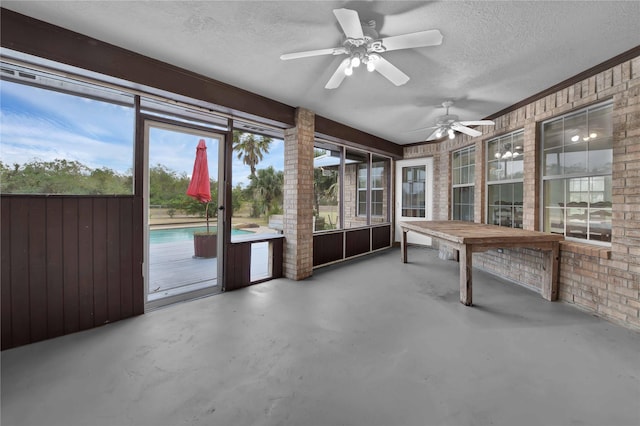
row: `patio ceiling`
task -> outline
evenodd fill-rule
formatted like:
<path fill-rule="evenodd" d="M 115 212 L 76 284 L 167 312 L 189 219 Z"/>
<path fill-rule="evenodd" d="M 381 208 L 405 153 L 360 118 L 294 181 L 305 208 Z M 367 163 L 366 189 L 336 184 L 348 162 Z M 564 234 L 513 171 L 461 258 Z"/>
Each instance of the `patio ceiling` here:
<path fill-rule="evenodd" d="M 195 72 L 290 105 L 311 109 L 318 114 L 399 144 L 422 142 L 429 133 L 409 131 L 434 125 L 437 117 L 444 113 L 441 103 L 452 98 L 455 102 L 450 112 L 465 120 L 476 120 L 488 117 L 520 101 L 638 45 L 640 29 L 640 1 L 475 2 L 433 2 L 374 1 L 364 2 L 320 1 L 209 1 L 124 2 L 106 1 L 2 1 L 3 7 Z M 386 52 L 383 56 L 411 77 L 407 84 L 396 87 L 379 74 L 358 70 L 333 91 L 323 88 L 343 57 L 330 55 L 285 61 L 279 60 L 280 54 L 340 46 L 342 33 L 332 10 L 342 7 L 356 10 L 363 21 L 375 20 L 381 37 L 439 28 L 445 39 L 440 46 Z"/>

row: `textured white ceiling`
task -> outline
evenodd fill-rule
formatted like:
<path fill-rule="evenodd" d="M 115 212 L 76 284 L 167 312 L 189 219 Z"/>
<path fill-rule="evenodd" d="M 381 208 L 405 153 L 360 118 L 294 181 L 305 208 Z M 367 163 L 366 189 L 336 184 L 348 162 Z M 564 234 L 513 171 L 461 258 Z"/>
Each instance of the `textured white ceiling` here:
<path fill-rule="evenodd" d="M 290 105 L 308 108 L 323 116 L 400 144 L 420 142 L 429 132 L 408 132 L 414 129 L 431 126 L 444 111 L 440 104 L 446 100 L 456 100 L 450 112 L 465 120 L 482 119 L 640 44 L 640 1 L 457 1 L 435 2 L 373 1 L 133 1 L 2 1 L 3 7 L 175 65 Z M 334 91 L 323 88 L 343 57 L 323 56 L 286 61 L 278 59 L 282 53 L 336 47 L 341 44 L 342 33 L 331 10 L 342 7 L 357 10 L 362 21 L 376 20 L 381 37 L 439 28 L 445 39 L 440 46 L 387 52 L 383 56 L 411 77 L 405 86 L 396 87 L 379 74 L 358 69 Z"/>

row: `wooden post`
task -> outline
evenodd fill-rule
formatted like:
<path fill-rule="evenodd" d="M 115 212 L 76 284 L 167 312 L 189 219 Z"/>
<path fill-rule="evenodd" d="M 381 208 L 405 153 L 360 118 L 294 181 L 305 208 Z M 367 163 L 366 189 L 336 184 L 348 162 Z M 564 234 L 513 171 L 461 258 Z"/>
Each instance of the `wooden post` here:
<path fill-rule="evenodd" d="M 407 230 L 403 228 L 402 227 L 401 247 L 401 258 L 403 263 L 407 263 Z"/>
<path fill-rule="evenodd" d="M 472 248 L 470 244 L 465 244 L 460 247 L 459 253 L 460 287 L 460 302 L 467 306 L 472 306 Z"/>
<path fill-rule="evenodd" d="M 542 297 L 547 300 L 554 301 L 558 299 L 558 284 L 559 262 L 559 242 L 552 242 L 552 248 L 545 253 L 544 262 L 544 279 L 542 289 Z"/>

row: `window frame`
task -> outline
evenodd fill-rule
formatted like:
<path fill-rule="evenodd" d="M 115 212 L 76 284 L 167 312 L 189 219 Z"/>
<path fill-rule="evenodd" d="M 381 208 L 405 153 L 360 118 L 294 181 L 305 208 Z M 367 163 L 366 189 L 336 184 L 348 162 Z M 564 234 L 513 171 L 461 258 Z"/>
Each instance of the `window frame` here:
<path fill-rule="evenodd" d="M 474 222 L 475 218 L 474 210 L 475 198 L 475 165 L 476 146 L 474 144 L 452 151 L 450 161 L 451 179 L 451 208 L 450 212 L 452 220 L 462 220 Z M 470 203 L 456 203 L 456 192 L 465 188 L 470 188 Z M 456 206 L 464 206 L 471 206 L 471 216 L 470 220 L 461 219 L 460 217 L 456 217 Z M 473 161 L 466 164 L 461 164 L 455 167 L 454 163 L 456 154 L 460 155 L 462 159 L 464 154 L 469 159 Z M 455 176 L 458 171 L 460 172 L 460 181 L 464 180 L 461 178 L 463 169 L 467 169 L 467 178 L 465 182 L 456 182 Z M 470 173 L 471 169 L 474 172 Z"/>
<path fill-rule="evenodd" d="M 577 117 L 581 114 L 586 114 L 586 125 L 589 130 L 589 114 L 607 108 L 611 108 L 610 115 L 611 134 L 605 136 L 611 142 L 606 151 L 611 151 L 611 159 L 613 155 L 613 101 L 609 100 L 583 107 L 549 119 L 539 123 L 540 139 L 539 155 L 540 161 L 540 179 L 541 183 L 540 192 L 540 229 L 544 232 L 551 232 L 552 227 L 550 222 L 548 230 L 545 223 L 552 220 L 551 216 L 547 217 L 547 211 L 551 211 L 545 200 L 552 195 L 546 193 L 546 188 L 554 182 L 562 184 L 563 201 L 560 207 L 552 210 L 560 210 L 562 214 L 563 233 L 555 232 L 562 235 L 568 240 L 588 244 L 610 247 L 612 242 L 611 219 L 613 212 L 613 205 L 612 201 L 613 195 L 612 186 L 608 192 L 612 195 L 608 206 L 591 207 L 598 202 L 587 201 L 586 206 L 570 206 L 574 201 L 568 201 L 569 193 L 568 187 L 573 181 L 587 179 L 589 183 L 594 178 L 603 178 L 611 183 L 613 172 L 613 161 L 610 170 L 597 172 L 589 170 L 589 162 L 590 154 L 593 150 L 589 150 L 589 144 L 586 145 L 587 149 L 583 151 L 568 151 L 572 152 L 584 152 L 586 160 L 586 170 L 568 173 L 564 170 L 564 166 L 557 165 L 563 168 L 562 173 L 546 174 L 547 165 L 545 154 L 552 149 L 545 146 L 545 126 L 552 123 L 562 122 L 562 130 L 563 138 L 559 153 L 565 154 L 564 148 L 570 144 L 564 140 L 566 120 Z M 608 241 L 604 240 L 592 239 L 591 225 L 591 214 L 602 211 L 609 211 L 609 226 Z M 569 210 L 574 207 L 578 209 L 585 209 L 587 216 L 585 234 L 586 238 L 571 236 L 568 230 L 569 226 Z M 607 190 L 606 186 L 602 192 L 606 195 Z M 591 197 L 591 189 L 586 196 Z"/>
<path fill-rule="evenodd" d="M 509 146 L 508 151 L 504 151 L 502 159 L 505 160 L 505 171 L 507 170 L 507 166 L 506 161 L 513 162 L 513 156 L 516 152 L 518 157 L 523 156 L 524 148 L 524 129 L 519 129 L 486 141 L 485 158 L 486 177 L 485 182 L 485 223 L 514 228 L 523 228 L 524 200 L 524 164 L 521 178 L 491 179 L 491 163 L 496 163 L 496 158 L 491 158 L 491 153 L 490 144 L 496 142 L 502 145 Z M 505 187 L 510 187 L 512 192 L 512 203 L 509 207 L 511 220 L 509 225 L 504 225 L 501 223 L 491 223 L 490 219 L 491 215 L 491 207 L 496 207 L 490 204 L 490 192 L 491 188 L 499 188 L 501 192 Z M 516 190 L 515 185 L 520 185 L 520 192 L 522 196 L 519 207 L 515 198 Z M 519 143 L 514 138 L 522 136 L 521 146 L 514 144 Z M 520 221 L 512 219 L 518 216 L 520 212 Z M 511 154 L 505 159 L 504 155 Z M 518 224 L 519 222 L 520 226 L 514 226 Z"/>

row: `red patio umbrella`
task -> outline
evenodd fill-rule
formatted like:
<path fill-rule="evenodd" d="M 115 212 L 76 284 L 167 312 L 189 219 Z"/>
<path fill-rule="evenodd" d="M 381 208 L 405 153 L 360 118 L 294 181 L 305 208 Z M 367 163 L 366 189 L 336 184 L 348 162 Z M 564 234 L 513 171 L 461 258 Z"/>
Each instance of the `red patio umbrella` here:
<path fill-rule="evenodd" d="M 206 146 L 204 139 L 200 139 L 196 149 L 196 155 L 191 179 L 186 194 L 205 204 L 206 202 L 205 213 L 208 233 L 209 229 L 208 204 L 211 200 L 211 195 Z"/>

